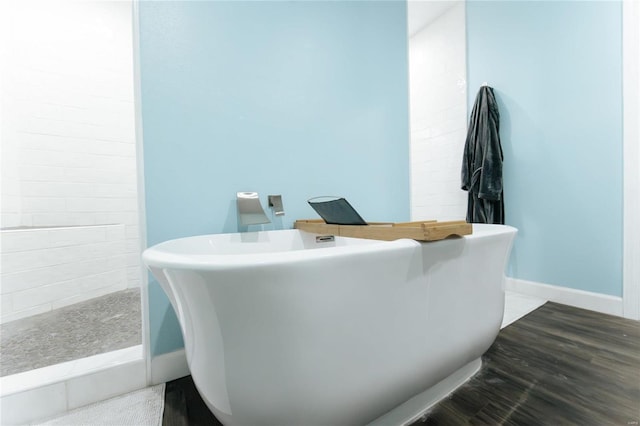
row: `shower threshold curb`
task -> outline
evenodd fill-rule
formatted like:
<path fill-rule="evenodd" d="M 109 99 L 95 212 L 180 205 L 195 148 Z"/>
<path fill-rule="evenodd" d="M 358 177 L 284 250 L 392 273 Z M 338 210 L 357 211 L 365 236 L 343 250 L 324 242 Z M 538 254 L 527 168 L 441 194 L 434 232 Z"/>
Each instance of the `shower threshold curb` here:
<path fill-rule="evenodd" d="M 131 347 L 78 359 L 31 370 L 6 376 L 0 377 L 0 397 L 29 390 L 87 374 L 94 373 L 108 368 L 143 359 L 142 350 L 142 345 L 137 345 Z"/>
<path fill-rule="evenodd" d="M 147 385 L 145 364 L 141 344 L 137 346 L 41 368 L 0 378 L 0 399 L 3 424 L 21 424 L 58 415 L 79 407 L 143 388 Z"/>

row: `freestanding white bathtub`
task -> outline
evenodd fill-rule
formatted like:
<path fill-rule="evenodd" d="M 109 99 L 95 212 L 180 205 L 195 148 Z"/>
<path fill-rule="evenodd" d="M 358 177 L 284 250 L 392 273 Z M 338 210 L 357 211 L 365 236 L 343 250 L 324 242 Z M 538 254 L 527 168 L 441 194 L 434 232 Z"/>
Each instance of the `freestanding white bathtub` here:
<path fill-rule="evenodd" d="M 390 242 L 337 237 L 333 242 L 299 230 L 292 230 L 198 236 L 164 242 L 146 250 L 142 257 L 167 294 L 177 314 L 182 329 L 188 365 L 199 392 L 215 416 L 225 425 L 323 425 L 402 424 L 422 414 L 428 407 L 474 374 L 481 366 L 480 358 L 498 334 L 504 309 L 504 271 L 516 229 L 508 226 L 474 224 L 473 235 L 428 243 L 403 239 Z"/>

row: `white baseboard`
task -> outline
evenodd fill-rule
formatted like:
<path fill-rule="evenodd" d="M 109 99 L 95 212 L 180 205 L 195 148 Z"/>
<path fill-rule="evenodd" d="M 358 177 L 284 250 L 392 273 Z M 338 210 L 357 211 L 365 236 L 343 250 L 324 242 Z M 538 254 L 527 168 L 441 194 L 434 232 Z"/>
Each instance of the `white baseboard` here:
<path fill-rule="evenodd" d="M 190 374 L 184 349 L 180 349 L 172 352 L 156 356 L 151 359 L 151 368 L 150 385 L 154 385 L 164 383 L 184 377 Z"/>
<path fill-rule="evenodd" d="M 602 313 L 623 317 L 623 298 L 564 287 L 529 281 L 507 277 L 505 285 L 506 290 L 512 291 L 544 299 L 554 302 Z"/>

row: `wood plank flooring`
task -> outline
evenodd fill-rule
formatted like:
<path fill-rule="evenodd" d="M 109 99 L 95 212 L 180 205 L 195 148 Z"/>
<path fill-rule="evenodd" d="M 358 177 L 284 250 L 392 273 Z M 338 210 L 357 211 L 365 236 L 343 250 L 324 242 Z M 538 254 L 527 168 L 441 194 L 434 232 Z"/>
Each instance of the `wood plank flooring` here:
<path fill-rule="evenodd" d="M 483 367 L 480 373 L 435 407 L 425 419 L 413 425 L 448 425 L 471 424 L 506 425 L 637 425 L 640 420 L 640 323 L 554 303 L 548 303 L 501 331 L 495 342 L 483 358 Z"/>
<path fill-rule="evenodd" d="M 412 426 L 433 425 L 590 425 L 597 426 L 620 425 L 638 425 L 640 421 L 640 322 L 624 319 L 553 303 L 548 303 L 502 330 L 492 346 L 483 357 L 483 367 L 477 375 L 434 407 Z M 167 383 L 163 426 L 184 425 L 219 425 L 197 393 L 190 377 Z"/>
<path fill-rule="evenodd" d="M 223 425 L 215 418 L 202 399 L 196 389 L 191 376 L 187 376 L 167 383 L 165 390 L 165 405 L 162 426 L 221 426 Z"/>

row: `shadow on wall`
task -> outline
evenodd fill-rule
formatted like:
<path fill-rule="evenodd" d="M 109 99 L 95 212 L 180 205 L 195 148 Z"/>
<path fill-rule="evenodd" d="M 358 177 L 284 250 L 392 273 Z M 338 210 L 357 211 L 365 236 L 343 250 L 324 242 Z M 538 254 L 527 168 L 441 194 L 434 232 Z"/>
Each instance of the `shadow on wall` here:
<path fill-rule="evenodd" d="M 494 88 L 495 96 L 498 104 L 498 108 L 500 116 L 500 136 L 502 149 L 505 160 L 514 158 L 513 152 L 512 127 L 511 114 L 509 108 L 517 108 L 516 102 L 502 91 Z M 505 223 L 518 227 L 518 233 L 515 238 L 511 256 L 507 269 L 507 275 L 512 276 L 517 273 L 517 245 L 515 243 L 524 231 L 514 224 L 521 223 L 521 218 L 515 218 L 512 216 L 515 212 L 511 209 L 508 200 L 510 200 L 512 195 L 509 189 L 509 181 L 503 177 L 503 183 L 505 203 Z M 503 166 L 506 172 L 515 165 L 505 161 Z M 519 113 L 523 112 L 521 107 Z"/>
<path fill-rule="evenodd" d="M 233 232 L 237 231 L 238 227 L 238 222 L 237 203 L 235 199 L 231 199 L 229 202 L 229 205 L 226 218 L 223 225 L 223 232 Z"/>
<path fill-rule="evenodd" d="M 180 327 L 175 313 L 163 290 L 149 272 L 149 300 L 154 301 L 156 305 L 155 309 L 149 309 L 150 322 L 159 325 L 150 330 L 156 334 L 151 341 L 156 343 L 151 349 L 151 353 L 156 354 L 169 353 L 183 348 L 184 344 Z M 158 338 L 158 336 L 164 336 L 167 335 L 176 336 L 175 338 L 169 339 Z"/>

